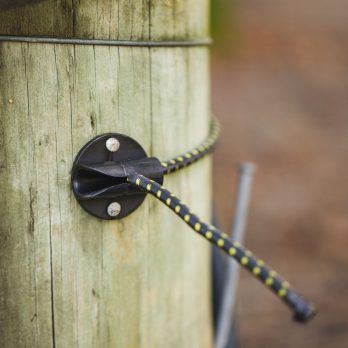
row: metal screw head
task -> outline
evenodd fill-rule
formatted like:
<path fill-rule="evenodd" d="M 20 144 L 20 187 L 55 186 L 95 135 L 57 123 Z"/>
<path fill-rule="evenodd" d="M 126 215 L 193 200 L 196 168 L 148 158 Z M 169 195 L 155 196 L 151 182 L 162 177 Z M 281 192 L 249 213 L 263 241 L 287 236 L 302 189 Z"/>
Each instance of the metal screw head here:
<path fill-rule="evenodd" d="M 110 204 L 107 209 L 108 215 L 111 217 L 115 217 L 119 215 L 121 211 L 121 206 L 118 202 L 114 202 Z"/>
<path fill-rule="evenodd" d="M 106 148 L 111 152 L 115 152 L 119 150 L 120 146 L 120 142 L 115 138 L 109 138 L 106 142 Z"/>

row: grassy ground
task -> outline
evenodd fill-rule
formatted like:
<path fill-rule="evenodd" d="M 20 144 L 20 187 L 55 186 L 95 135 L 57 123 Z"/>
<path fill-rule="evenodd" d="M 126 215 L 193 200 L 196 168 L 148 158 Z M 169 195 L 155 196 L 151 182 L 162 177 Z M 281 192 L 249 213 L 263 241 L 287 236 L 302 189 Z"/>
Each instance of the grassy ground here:
<path fill-rule="evenodd" d="M 213 54 L 213 106 L 223 125 L 223 135 L 215 159 L 215 180 L 216 200 L 224 227 L 228 226 L 234 201 L 235 165 L 238 160 L 254 161 L 258 167 L 255 181 L 246 242 L 248 246 L 287 277 L 298 290 L 318 304 L 320 313 L 313 322 L 303 327 L 292 322 L 286 308 L 256 281 L 243 272 L 239 292 L 237 314 L 242 348 L 265 347 L 291 347 L 342 348 L 348 345 L 348 302 L 346 298 L 348 287 L 348 165 L 348 3 L 342 0 L 305 0 L 301 2 L 268 0 L 246 0 L 237 4 L 237 39 L 233 55 Z"/>

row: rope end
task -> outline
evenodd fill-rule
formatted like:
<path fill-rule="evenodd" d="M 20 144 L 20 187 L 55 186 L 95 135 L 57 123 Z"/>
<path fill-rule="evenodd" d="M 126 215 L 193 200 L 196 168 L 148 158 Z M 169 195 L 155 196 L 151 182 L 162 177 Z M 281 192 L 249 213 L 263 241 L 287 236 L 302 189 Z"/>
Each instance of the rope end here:
<path fill-rule="evenodd" d="M 299 323 L 306 323 L 313 319 L 316 315 L 318 312 L 317 308 L 316 307 L 313 303 L 306 303 L 306 305 L 301 308 L 299 308 L 296 310 L 293 318 L 294 320 L 295 321 Z"/>

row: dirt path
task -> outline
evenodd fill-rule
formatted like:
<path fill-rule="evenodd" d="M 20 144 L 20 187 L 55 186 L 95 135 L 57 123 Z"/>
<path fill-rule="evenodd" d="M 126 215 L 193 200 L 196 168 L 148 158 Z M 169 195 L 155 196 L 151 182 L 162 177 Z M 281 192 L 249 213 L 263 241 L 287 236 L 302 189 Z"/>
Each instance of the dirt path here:
<path fill-rule="evenodd" d="M 243 272 L 238 301 L 238 319 L 241 336 L 242 348 L 271 347 L 323 347 L 342 348 L 348 345 L 348 241 L 348 3 L 344 1 L 304 0 L 299 7 L 297 2 L 268 0 L 249 0 L 239 5 L 239 41 L 234 59 L 215 55 L 213 62 L 213 105 L 223 125 L 223 137 L 215 158 L 215 179 L 216 199 L 223 225 L 227 227 L 234 202 L 235 164 L 241 160 L 254 161 L 258 165 L 248 228 L 247 245 L 287 277 L 296 288 L 319 305 L 320 315 L 310 324 L 302 328 L 291 321 L 288 311 L 258 283 Z"/>

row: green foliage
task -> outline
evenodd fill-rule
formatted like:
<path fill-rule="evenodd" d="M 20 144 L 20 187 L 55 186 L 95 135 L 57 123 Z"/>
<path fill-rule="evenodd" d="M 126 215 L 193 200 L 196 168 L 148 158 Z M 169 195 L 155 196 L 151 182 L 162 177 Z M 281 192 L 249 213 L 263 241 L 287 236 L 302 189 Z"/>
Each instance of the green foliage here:
<path fill-rule="evenodd" d="M 236 33 L 237 25 L 237 5 L 235 0 L 212 0 L 211 5 L 211 28 L 212 36 L 214 40 L 214 47 L 216 50 L 228 52 L 232 51 L 235 45 Z"/>

